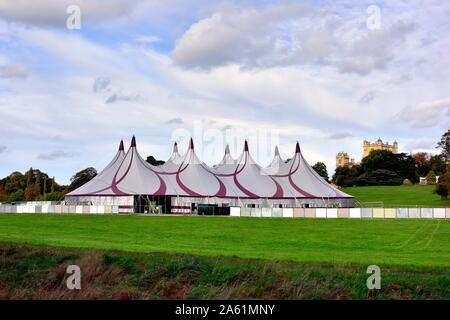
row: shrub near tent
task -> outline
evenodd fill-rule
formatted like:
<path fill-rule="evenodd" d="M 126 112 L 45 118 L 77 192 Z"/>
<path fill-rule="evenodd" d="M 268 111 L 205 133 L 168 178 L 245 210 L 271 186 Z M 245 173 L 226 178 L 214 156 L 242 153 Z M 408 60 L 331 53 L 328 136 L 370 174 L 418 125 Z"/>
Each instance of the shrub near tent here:
<path fill-rule="evenodd" d="M 442 200 L 447 200 L 449 192 L 450 192 L 450 170 L 449 170 L 439 178 L 439 180 L 435 187 L 435 193 L 439 195 L 440 195 Z"/>
<path fill-rule="evenodd" d="M 427 184 L 434 185 L 436 184 L 436 175 L 434 171 L 432 170 L 430 171 L 429 172 L 426 177 L 427 183 Z"/>

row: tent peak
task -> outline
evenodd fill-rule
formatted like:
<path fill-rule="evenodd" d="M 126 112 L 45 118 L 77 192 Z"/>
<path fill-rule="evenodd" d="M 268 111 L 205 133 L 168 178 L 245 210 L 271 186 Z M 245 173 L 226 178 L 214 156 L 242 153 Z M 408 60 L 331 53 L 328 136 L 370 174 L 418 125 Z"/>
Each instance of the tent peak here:
<path fill-rule="evenodd" d="M 245 152 L 249 151 L 248 143 L 247 140 L 245 140 L 244 145 L 244 151 L 247 151 Z"/>
<path fill-rule="evenodd" d="M 133 136 L 131 142 L 131 146 L 129 147 L 136 147 L 136 139 L 134 135 Z"/>
<path fill-rule="evenodd" d="M 227 143 L 225 150 L 225 154 L 230 154 L 230 149 L 228 144 Z"/>
<path fill-rule="evenodd" d="M 193 140 L 191 137 L 189 144 L 189 149 L 193 149 L 192 150 L 194 149 L 194 145 Z"/>
<path fill-rule="evenodd" d="M 173 151 L 173 153 L 178 153 L 178 147 L 177 142 L 174 142 Z"/>
<path fill-rule="evenodd" d="M 300 153 L 301 152 L 300 147 L 300 145 L 298 141 L 296 144 L 296 153 Z"/>
<path fill-rule="evenodd" d="M 275 148 L 275 156 L 280 156 L 279 150 L 277 145 Z"/>
<path fill-rule="evenodd" d="M 124 144 L 123 140 L 121 140 L 119 146 L 119 151 L 124 151 Z"/>

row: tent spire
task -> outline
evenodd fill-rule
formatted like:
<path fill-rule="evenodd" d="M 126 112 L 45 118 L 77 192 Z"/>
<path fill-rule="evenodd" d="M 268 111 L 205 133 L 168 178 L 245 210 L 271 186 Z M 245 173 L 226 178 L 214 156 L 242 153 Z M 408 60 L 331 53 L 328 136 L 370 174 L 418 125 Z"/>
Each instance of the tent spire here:
<path fill-rule="evenodd" d="M 120 142 L 119 149 L 119 151 L 124 151 L 124 143 L 122 139 Z"/>
<path fill-rule="evenodd" d="M 275 148 L 275 156 L 280 156 L 279 150 L 277 145 Z"/>
<path fill-rule="evenodd" d="M 244 151 L 249 151 L 248 144 L 247 140 L 245 140 L 244 147 Z"/>
<path fill-rule="evenodd" d="M 189 149 L 192 149 L 193 151 L 194 147 L 192 136 L 191 138 L 189 144 Z"/>
<path fill-rule="evenodd" d="M 300 153 L 301 152 L 299 142 L 297 142 L 296 145 L 296 153 Z"/>
<path fill-rule="evenodd" d="M 173 151 L 173 153 L 178 153 L 178 147 L 177 142 L 174 142 Z"/>
<path fill-rule="evenodd" d="M 230 149 L 228 144 L 227 143 L 225 150 L 225 154 L 230 154 Z"/>
<path fill-rule="evenodd" d="M 131 141 L 131 147 L 136 147 L 136 140 L 134 134 Z"/>

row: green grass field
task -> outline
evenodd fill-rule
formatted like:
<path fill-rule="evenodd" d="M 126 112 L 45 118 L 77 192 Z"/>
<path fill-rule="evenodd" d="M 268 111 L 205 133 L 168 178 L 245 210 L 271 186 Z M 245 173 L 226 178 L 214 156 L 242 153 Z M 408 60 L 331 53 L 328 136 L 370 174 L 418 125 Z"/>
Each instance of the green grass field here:
<path fill-rule="evenodd" d="M 325 219 L 292 219 L 205 217 L 170 217 L 59 215 L 44 215 L 0 214 L 0 242 L 9 243 L 23 243 L 52 246 L 82 248 L 108 249 L 132 252 L 152 252 L 179 253 L 206 256 L 221 256 L 321 263 L 357 264 L 368 265 L 426 266 L 450 268 L 450 220 L 415 220 L 411 219 L 397 220 Z"/>
<path fill-rule="evenodd" d="M 414 206 L 445 207 L 450 207 L 450 200 L 442 201 L 439 195 L 433 193 L 433 186 L 427 185 L 424 186 L 420 185 L 405 186 L 381 186 L 359 187 L 341 188 L 342 191 L 355 197 L 358 202 L 365 203 L 372 202 L 374 206 L 376 202 L 383 202 L 384 207 L 409 206 L 416 207 Z"/>

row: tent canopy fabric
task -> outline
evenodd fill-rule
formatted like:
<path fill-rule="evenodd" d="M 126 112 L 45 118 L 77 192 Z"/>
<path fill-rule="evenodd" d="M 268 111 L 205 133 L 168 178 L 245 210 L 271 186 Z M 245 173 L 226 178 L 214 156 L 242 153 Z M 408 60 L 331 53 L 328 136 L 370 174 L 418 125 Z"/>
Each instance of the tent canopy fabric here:
<path fill-rule="evenodd" d="M 299 199 L 303 198 L 314 199 L 318 198 L 351 199 L 352 197 L 334 188 L 312 169 L 301 154 L 300 147 L 297 142 L 295 156 L 287 162 L 283 161 L 276 147 L 273 162 L 265 169 L 255 162 L 250 154 L 247 140 L 241 155 L 236 160 L 231 157 L 228 145 L 221 163 L 213 167 L 209 167 L 198 158 L 195 152 L 193 140 L 190 140 L 188 149 L 182 157 L 178 152 L 178 147 L 175 142 L 171 157 L 165 164 L 158 166 L 149 165 L 139 154 L 134 136 L 129 149 L 125 155 L 122 141 L 117 153 L 109 165 L 93 179 L 84 185 L 68 194 L 68 196 L 115 196 L 138 195 L 162 196 L 203 197 L 236 198 Z"/>

